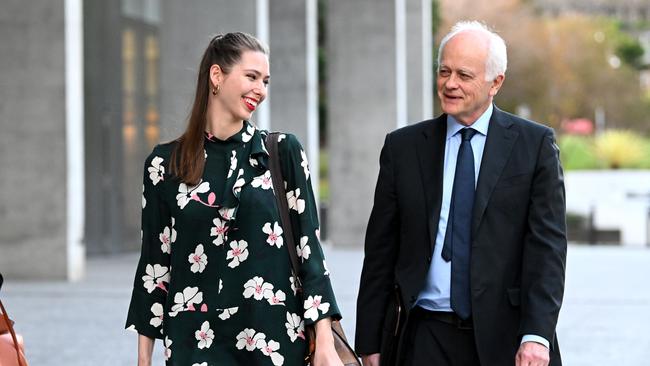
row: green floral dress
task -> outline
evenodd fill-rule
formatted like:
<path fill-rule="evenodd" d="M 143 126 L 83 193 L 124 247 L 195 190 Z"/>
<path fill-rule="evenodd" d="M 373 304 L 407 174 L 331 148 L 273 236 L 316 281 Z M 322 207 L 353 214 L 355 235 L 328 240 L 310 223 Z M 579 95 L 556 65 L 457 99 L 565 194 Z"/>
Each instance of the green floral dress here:
<path fill-rule="evenodd" d="M 301 262 L 299 277 L 303 284 L 304 294 L 296 294 L 291 267 L 268 166 L 268 153 L 264 144 L 266 133 L 245 122 L 241 131 L 224 142 L 206 134 L 204 145 L 206 160 L 203 178 L 197 186 L 188 186 L 168 175 L 168 163 L 175 143 L 157 145 L 145 162 L 142 207 L 142 249 L 127 319 L 126 327 L 148 337 L 164 339 L 166 365 L 186 366 L 239 365 L 302 365 L 306 345 L 303 327 L 325 317 L 340 318 L 319 240 L 319 227 L 306 156 L 296 138 L 291 134 L 280 135 L 279 150 L 297 253 Z"/>

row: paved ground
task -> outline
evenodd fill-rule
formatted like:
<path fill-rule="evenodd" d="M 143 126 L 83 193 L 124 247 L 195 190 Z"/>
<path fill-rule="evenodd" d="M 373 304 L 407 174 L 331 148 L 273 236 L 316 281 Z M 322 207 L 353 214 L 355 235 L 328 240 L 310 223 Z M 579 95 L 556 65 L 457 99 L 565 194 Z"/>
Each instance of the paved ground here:
<path fill-rule="evenodd" d="M 136 335 L 123 329 L 137 255 L 130 254 L 106 258 L 89 260 L 87 276 L 84 281 L 77 283 L 47 282 L 20 282 L 8 281 L 2 289 L 2 300 L 17 323 L 17 328 L 25 337 L 30 366 L 104 366 L 135 365 L 136 353 Z M 650 364 L 650 250 L 603 247 L 571 246 L 569 252 L 566 296 L 558 327 L 558 331 L 565 366 L 597 365 L 636 366 Z M 347 333 L 353 334 L 355 311 L 355 300 L 362 257 L 361 251 L 337 250 L 326 248 L 328 261 Z M 163 365 L 160 342 L 156 346 L 154 365 Z"/>

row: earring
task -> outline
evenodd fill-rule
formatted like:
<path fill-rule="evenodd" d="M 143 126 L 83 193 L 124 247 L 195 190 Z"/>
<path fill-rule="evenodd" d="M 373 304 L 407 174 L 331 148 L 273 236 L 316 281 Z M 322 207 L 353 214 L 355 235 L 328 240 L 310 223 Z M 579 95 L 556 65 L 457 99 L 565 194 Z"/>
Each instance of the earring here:
<path fill-rule="evenodd" d="M 217 86 L 212 88 L 212 93 L 215 97 L 220 91 L 220 86 L 218 83 Z"/>

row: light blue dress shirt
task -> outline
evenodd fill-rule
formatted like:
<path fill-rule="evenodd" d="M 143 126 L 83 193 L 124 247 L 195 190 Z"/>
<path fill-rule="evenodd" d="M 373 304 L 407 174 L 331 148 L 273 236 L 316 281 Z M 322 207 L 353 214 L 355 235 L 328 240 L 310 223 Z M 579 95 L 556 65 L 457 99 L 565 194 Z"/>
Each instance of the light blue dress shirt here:
<path fill-rule="evenodd" d="M 424 288 L 420 292 L 414 306 L 418 306 L 431 311 L 441 311 L 452 312 L 450 301 L 451 263 L 444 260 L 441 255 L 448 223 L 453 186 L 458 152 L 462 141 L 459 131 L 466 127 L 448 114 L 447 119 L 447 128 L 444 163 L 442 200 L 437 235 L 432 259 Z M 491 103 L 488 109 L 470 126 L 478 132 L 470 141 L 474 156 L 475 180 L 475 187 L 478 180 L 483 153 L 487 136 L 489 123 L 494 107 Z M 522 339 L 522 343 L 528 341 L 535 341 L 549 347 L 549 342 L 542 337 L 534 335 L 525 335 Z"/>
<path fill-rule="evenodd" d="M 444 260 L 441 255 L 448 223 L 451 200 L 458 152 L 462 141 L 459 131 L 465 127 L 448 114 L 447 119 L 447 129 L 444 162 L 442 199 L 438 229 L 434 251 L 425 286 L 420 293 L 415 305 L 431 311 L 444 311 L 451 312 L 450 297 L 451 263 Z M 494 107 L 490 105 L 488 109 L 482 114 L 476 122 L 471 125 L 477 132 L 470 141 L 474 155 L 475 185 L 478 180 L 484 147 L 487 135 L 490 118 Z"/>

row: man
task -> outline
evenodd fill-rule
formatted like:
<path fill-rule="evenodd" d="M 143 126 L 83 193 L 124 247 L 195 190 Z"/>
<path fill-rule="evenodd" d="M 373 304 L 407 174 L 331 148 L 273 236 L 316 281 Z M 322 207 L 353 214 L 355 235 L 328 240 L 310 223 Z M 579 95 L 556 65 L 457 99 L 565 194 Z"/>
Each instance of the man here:
<path fill-rule="evenodd" d="M 563 296 L 566 252 L 564 180 L 552 129 L 504 112 L 493 105 L 493 98 L 503 84 L 507 63 L 506 47 L 503 39 L 478 22 L 459 22 L 441 42 L 438 61 L 437 92 L 443 113 L 440 117 L 403 128 L 388 134 L 380 158 L 380 168 L 373 207 L 366 234 L 364 263 L 358 300 L 356 346 L 366 365 L 447 365 L 522 366 L 561 365 L 555 328 Z"/>

